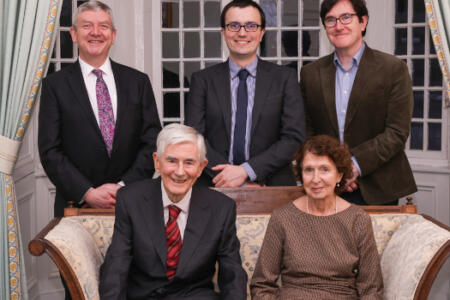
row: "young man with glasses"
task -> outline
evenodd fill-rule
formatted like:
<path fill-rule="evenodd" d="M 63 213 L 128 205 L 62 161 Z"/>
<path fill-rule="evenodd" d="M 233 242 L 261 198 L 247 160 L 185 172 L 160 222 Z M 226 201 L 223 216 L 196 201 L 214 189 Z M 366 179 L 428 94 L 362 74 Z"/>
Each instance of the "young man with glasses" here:
<path fill-rule="evenodd" d="M 229 59 L 225 62 L 192 74 L 190 93 L 187 105 L 186 123 L 196 129 L 206 137 L 208 165 L 198 183 L 220 187 L 235 187 L 254 184 L 267 185 L 296 185 L 290 166 L 295 151 L 303 144 L 305 134 L 303 105 L 297 80 L 297 75 L 294 70 L 261 60 L 256 54 L 265 32 L 265 15 L 260 6 L 253 1 L 233 1 L 224 7 L 221 16 L 222 34 L 229 50 Z"/>
<path fill-rule="evenodd" d="M 364 0 L 324 0 L 321 5 L 320 15 L 330 43 L 335 47 L 335 52 L 303 67 L 301 71 L 301 87 L 305 107 L 308 136 L 323 134 L 333 136 L 348 144 L 353 157 L 353 178 L 346 183 L 347 192 L 340 196 L 353 203 L 363 205 L 398 204 L 398 199 L 417 191 L 413 175 L 404 150 L 405 144 L 409 135 L 413 104 L 411 79 L 406 64 L 395 56 L 371 49 L 363 41 L 368 22 L 368 11 Z"/>

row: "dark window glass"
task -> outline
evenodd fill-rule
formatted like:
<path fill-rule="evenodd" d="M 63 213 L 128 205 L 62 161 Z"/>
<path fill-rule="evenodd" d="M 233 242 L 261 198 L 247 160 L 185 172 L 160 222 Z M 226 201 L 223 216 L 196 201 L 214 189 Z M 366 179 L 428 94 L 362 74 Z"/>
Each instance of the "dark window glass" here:
<path fill-rule="evenodd" d="M 185 62 L 184 65 L 184 73 L 185 77 L 184 82 L 184 87 L 188 88 L 192 74 L 197 71 L 200 70 L 200 62 Z"/>
<path fill-rule="evenodd" d="M 205 41 L 204 56 L 208 58 L 221 57 L 221 43 L 222 37 L 221 39 L 221 34 L 218 30 L 217 32 L 205 32 Z"/>
<path fill-rule="evenodd" d="M 164 62 L 163 65 L 163 88 L 178 88 L 180 87 L 179 78 L 179 63 L 177 62 Z"/>
<path fill-rule="evenodd" d="M 61 54 L 61 58 L 72 58 L 74 57 L 73 52 L 73 44 L 71 36 L 69 32 L 67 31 L 60 31 Z"/>
<path fill-rule="evenodd" d="M 429 94 L 429 118 L 436 119 L 441 119 L 442 117 L 442 92 L 440 91 L 430 91 Z"/>
<path fill-rule="evenodd" d="M 51 73 L 55 72 L 55 63 L 50 63 L 48 68 L 47 75 L 51 74 Z"/>
<path fill-rule="evenodd" d="M 424 86 L 424 59 L 414 59 L 412 60 L 413 68 L 412 76 L 413 78 L 413 85 L 416 86 Z"/>
<path fill-rule="evenodd" d="M 221 12 L 220 7 L 220 3 L 217 1 L 206 1 L 204 5 L 204 7 L 205 27 L 220 27 L 220 14 Z"/>
<path fill-rule="evenodd" d="M 318 26 L 320 23 L 320 14 L 319 16 L 320 1 L 318 0 L 304 0 L 303 3 L 303 15 L 302 22 L 303 26 Z"/>
<path fill-rule="evenodd" d="M 183 14 L 184 26 L 185 28 L 194 27 L 199 27 L 200 17 L 200 9 L 199 2 L 197 1 L 188 1 L 184 0 L 183 3 Z"/>
<path fill-rule="evenodd" d="M 395 52 L 393 52 L 397 55 L 406 55 L 407 53 L 407 29 L 405 28 L 396 28 L 395 31 Z"/>
<path fill-rule="evenodd" d="M 412 33 L 413 31 L 413 46 L 412 53 L 415 54 L 424 54 L 425 52 L 424 47 L 425 49 L 425 28 L 423 27 L 414 27 Z"/>
<path fill-rule="evenodd" d="M 433 42 L 433 38 L 432 37 L 431 32 L 429 33 L 430 41 L 430 54 L 436 54 L 435 47 Z"/>
<path fill-rule="evenodd" d="M 195 58 L 200 57 L 200 41 L 199 32 L 185 32 L 184 35 L 184 57 L 187 58 Z"/>
<path fill-rule="evenodd" d="M 418 23 L 425 22 L 425 8 L 424 1 L 422 0 L 414 0 L 413 7 L 413 22 Z"/>
<path fill-rule="evenodd" d="M 395 23 L 399 24 L 400 23 L 405 23 L 407 22 L 408 10 L 408 0 L 396 0 L 395 11 Z"/>
<path fill-rule="evenodd" d="M 162 54 L 163 58 L 179 58 L 179 44 L 178 33 L 176 32 L 163 32 L 162 35 Z"/>
<path fill-rule="evenodd" d="M 162 27 L 165 28 L 178 28 L 179 26 L 179 8 L 178 3 L 171 2 L 173 3 L 162 3 Z"/>
<path fill-rule="evenodd" d="M 270 57 L 277 56 L 277 32 L 275 31 L 266 31 L 266 32 L 260 45 L 260 50 L 261 56 L 266 57 Z"/>
<path fill-rule="evenodd" d="M 423 118 L 424 114 L 424 91 L 414 91 L 413 93 L 414 97 L 414 101 L 413 118 Z"/>
<path fill-rule="evenodd" d="M 298 31 L 294 30 L 296 31 L 282 31 L 281 35 L 282 41 L 282 56 L 287 57 L 298 57 Z"/>
<path fill-rule="evenodd" d="M 65 27 L 70 27 L 72 24 L 72 0 L 64 0 L 62 6 L 60 16 L 60 26 Z"/>
<path fill-rule="evenodd" d="M 442 72 L 440 67 L 439 62 L 437 58 L 433 58 L 435 59 L 430 59 L 430 76 L 429 81 L 430 79 L 429 85 L 432 86 L 442 86 L 443 82 L 442 81 Z"/>
<path fill-rule="evenodd" d="M 411 130 L 410 145 L 410 149 L 416 150 L 420 150 L 423 149 L 423 123 L 413 122 L 411 124 Z"/>
<path fill-rule="evenodd" d="M 262 0 L 259 2 L 265 14 L 266 18 L 266 26 L 268 27 L 272 27 L 277 26 L 277 0 Z"/>
<path fill-rule="evenodd" d="M 167 92 L 169 93 L 164 93 L 163 99 L 164 98 L 163 110 L 164 116 L 165 118 L 176 117 L 180 117 L 180 94 L 176 92 Z"/>
<path fill-rule="evenodd" d="M 297 26 L 298 22 L 298 9 L 299 1 L 297 0 L 282 0 L 281 5 L 282 3 L 282 14 L 281 16 L 282 26 Z"/>
<path fill-rule="evenodd" d="M 440 123 L 429 123 L 428 126 L 428 150 L 432 150 L 439 151 L 441 150 L 441 144 L 442 128 L 442 124 Z"/>
<path fill-rule="evenodd" d="M 309 31 L 302 31 L 302 56 L 306 56 L 317 57 L 319 56 L 319 30 L 311 30 Z"/>

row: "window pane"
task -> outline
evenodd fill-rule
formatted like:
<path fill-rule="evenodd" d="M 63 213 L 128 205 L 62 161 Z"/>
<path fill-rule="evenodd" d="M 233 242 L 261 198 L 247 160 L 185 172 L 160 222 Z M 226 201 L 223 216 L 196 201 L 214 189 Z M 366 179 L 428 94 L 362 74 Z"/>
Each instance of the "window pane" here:
<path fill-rule="evenodd" d="M 414 0 L 413 9 L 413 22 L 419 22 L 417 23 L 424 22 L 425 22 L 425 9 L 424 0 Z"/>
<path fill-rule="evenodd" d="M 287 57 L 298 57 L 298 31 L 282 31 L 281 38 L 282 36 L 282 56 Z"/>
<path fill-rule="evenodd" d="M 297 26 L 298 24 L 298 7 L 299 1 L 297 0 L 282 0 L 282 17 L 281 15 L 282 21 L 282 26 Z"/>
<path fill-rule="evenodd" d="M 415 54 L 423 54 L 426 52 L 424 51 L 425 45 L 425 28 L 423 27 L 414 27 L 412 33 L 413 31 L 413 49 L 412 53 Z"/>
<path fill-rule="evenodd" d="M 61 58 L 72 58 L 74 57 L 73 52 L 73 44 L 71 36 L 69 32 L 67 31 L 61 31 L 60 33 L 61 53 Z"/>
<path fill-rule="evenodd" d="M 200 70 L 200 62 L 185 62 L 184 65 L 184 72 L 185 76 L 184 83 L 184 87 L 188 88 L 192 74 L 197 71 Z"/>
<path fill-rule="evenodd" d="M 72 0 L 64 0 L 62 5 L 60 17 L 60 26 L 63 27 L 70 27 L 72 24 Z"/>
<path fill-rule="evenodd" d="M 209 58 L 216 57 L 221 57 L 221 34 L 218 30 L 217 32 L 205 32 L 205 46 L 204 50 L 205 54 L 205 57 Z"/>
<path fill-rule="evenodd" d="M 167 93 L 164 93 L 164 100 L 163 109 L 164 117 L 168 118 L 169 117 L 180 117 L 180 94 L 178 93 L 171 92 Z"/>
<path fill-rule="evenodd" d="M 429 118 L 436 119 L 441 119 L 442 117 L 442 92 L 440 91 L 431 91 L 429 94 Z"/>
<path fill-rule="evenodd" d="M 414 59 L 412 60 L 413 66 L 413 70 L 412 74 L 413 80 L 413 85 L 416 86 L 424 86 L 424 59 Z"/>
<path fill-rule="evenodd" d="M 433 150 L 440 151 L 441 149 L 441 145 L 442 127 L 441 123 L 429 123 L 428 126 L 428 150 Z"/>
<path fill-rule="evenodd" d="M 174 2 L 170 2 L 172 3 L 162 3 L 162 27 L 165 28 L 178 28 L 179 26 L 179 4 Z"/>
<path fill-rule="evenodd" d="M 319 30 L 311 30 L 309 31 L 302 31 L 302 56 L 311 56 L 315 57 L 319 56 Z"/>
<path fill-rule="evenodd" d="M 50 63 L 48 68 L 47 75 L 51 74 L 51 73 L 55 72 L 55 63 Z"/>
<path fill-rule="evenodd" d="M 408 0 L 396 0 L 395 22 L 396 23 L 406 23 L 407 21 L 408 4 Z"/>
<path fill-rule="evenodd" d="M 205 28 L 206 27 L 220 27 L 220 12 L 221 14 L 220 7 L 220 2 L 218 1 L 206 1 L 204 5 Z"/>
<path fill-rule="evenodd" d="M 407 29 L 405 28 L 399 28 L 395 29 L 395 54 L 398 55 L 403 55 L 407 54 Z"/>
<path fill-rule="evenodd" d="M 183 14 L 184 26 L 185 28 L 194 27 L 199 27 L 200 13 L 200 9 L 199 2 L 197 1 L 188 1 L 184 0 L 183 3 Z"/>
<path fill-rule="evenodd" d="M 185 32 L 184 35 L 184 57 L 187 58 L 193 58 L 200 57 L 200 43 L 199 32 Z"/>
<path fill-rule="evenodd" d="M 179 63 L 177 62 L 164 62 L 163 65 L 163 88 L 178 88 L 180 87 L 179 80 Z"/>
<path fill-rule="evenodd" d="M 442 81 L 442 72 L 439 63 L 439 62 L 436 58 L 434 59 L 430 59 L 430 80 L 429 85 L 432 86 L 442 86 L 443 82 Z"/>
<path fill-rule="evenodd" d="M 163 58 L 179 58 L 179 47 L 178 32 L 163 32 L 162 34 L 162 38 Z"/>
<path fill-rule="evenodd" d="M 410 145 L 410 149 L 420 150 L 423 149 L 423 125 L 422 123 L 412 122 L 411 125 L 411 130 Z"/>
<path fill-rule="evenodd" d="M 261 0 L 260 2 L 260 6 L 261 6 L 265 14 L 266 18 L 266 26 L 268 27 L 272 27 L 277 26 L 277 0 Z"/>
<path fill-rule="evenodd" d="M 432 36 L 430 32 L 429 33 L 430 41 L 429 39 L 430 45 L 430 54 L 436 54 L 435 47 L 434 45 Z"/>
<path fill-rule="evenodd" d="M 266 57 L 270 57 L 277 56 L 277 32 L 275 31 L 266 31 L 266 32 L 260 45 L 260 50 L 261 56 Z"/>
<path fill-rule="evenodd" d="M 318 26 L 320 25 L 319 6 L 319 0 L 304 0 L 303 3 L 303 18 L 302 22 L 303 26 Z"/>
<path fill-rule="evenodd" d="M 413 114 L 413 118 L 423 118 L 424 114 L 424 91 L 415 91 L 413 92 L 414 98 L 414 103 Z"/>

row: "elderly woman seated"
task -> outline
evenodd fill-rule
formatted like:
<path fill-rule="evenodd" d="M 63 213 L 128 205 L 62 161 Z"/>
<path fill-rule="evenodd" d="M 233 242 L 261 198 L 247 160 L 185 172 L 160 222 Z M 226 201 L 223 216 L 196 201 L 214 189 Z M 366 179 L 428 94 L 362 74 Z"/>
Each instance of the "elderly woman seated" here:
<path fill-rule="evenodd" d="M 306 194 L 290 203 L 274 211 L 270 220 L 260 254 L 250 286 L 253 299 L 383 299 L 383 284 L 380 266 L 370 218 L 362 209 L 346 201 L 337 195 L 343 191 L 345 180 L 351 177 L 351 157 L 347 147 L 334 138 L 322 135 L 310 138 L 296 155 L 294 170 L 297 177 L 303 184 Z M 281 286 L 277 283 L 281 278 Z"/>

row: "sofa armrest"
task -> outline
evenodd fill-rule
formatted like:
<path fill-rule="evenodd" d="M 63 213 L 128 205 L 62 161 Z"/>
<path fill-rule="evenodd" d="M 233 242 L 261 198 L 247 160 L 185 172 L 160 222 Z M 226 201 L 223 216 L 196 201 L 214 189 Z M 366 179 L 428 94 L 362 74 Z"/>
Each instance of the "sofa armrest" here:
<path fill-rule="evenodd" d="M 450 232 L 446 229 L 439 226 L 419 215 L 411 215 L 401 224 L 388 243 L 381 258 L 381 265 L 384 283 L 384 299 L 388 300 L 393 299 L 426 299 L 432 284 L 438 271 L 444 262 L 449 250 L 450 244 Z"/>

